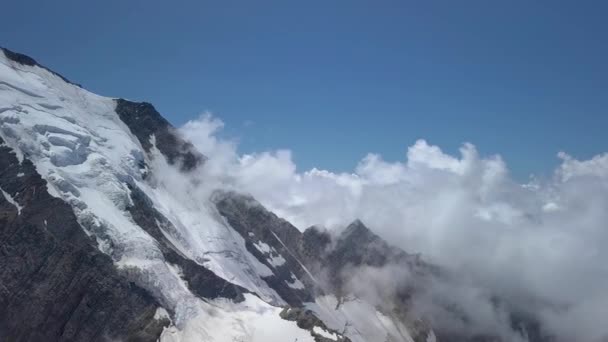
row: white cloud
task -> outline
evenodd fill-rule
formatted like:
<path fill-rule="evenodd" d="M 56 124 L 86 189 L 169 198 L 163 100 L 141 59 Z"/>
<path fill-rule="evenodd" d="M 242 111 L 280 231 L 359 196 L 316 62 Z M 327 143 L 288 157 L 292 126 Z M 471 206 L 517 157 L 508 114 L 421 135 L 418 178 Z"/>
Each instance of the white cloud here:
<path fill-rule="evenodd" d="M 608 234 L 608 154 L 598 155 L 589 160 L 578 160 L 563 153 L 558 154 L 562 161 L 551 179 L 521 184 L 511 178 L 506 164 L 499 156 L 481 157 L 473 144 L 466 143 L 461 147 L 459 156 L 452 156 L 421 139 L 409 148 L 403 162 L 387 162 L 375 153 L 364 157 L 352 173 L 335 173 L 320 169 L 298 172 L 289 151 L 281 150 L 240 156 L 237 152 L 235 143 L 218 139 L 217 134 L 224 124 L 218 119 L 206 115 L 181 127 L 182 133 L 210 158 L 206 172 L 221 180 L 219 185 L 250 193 L 268 208 L 303 229 L 318 223 L 331 229 L 339 229 L 358 217 L 389 242 L 411 252 L 420 252 L 428 259 L 455 272 L 459 272 L 479 286 L 522 303 L 546 320 L 546 326 L 571 340 L 592 341 L 608 336 L 608 330 L 603 323 L 608 302 Z"/>

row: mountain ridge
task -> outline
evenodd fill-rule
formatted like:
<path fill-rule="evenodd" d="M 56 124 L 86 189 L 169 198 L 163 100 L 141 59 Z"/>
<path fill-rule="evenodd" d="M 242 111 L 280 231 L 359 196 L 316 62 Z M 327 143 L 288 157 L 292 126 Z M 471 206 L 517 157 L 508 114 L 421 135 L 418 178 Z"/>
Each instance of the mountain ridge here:
<path fill-rule="evenodd" d="M 50 69 L 43 65 L 38 63 L 35 59 L 27 55 L 17 52 L 15 52 L 7 48 L 0 46 L 0 51 L 2 51 L 7 58 L 17 63 L 28 66 L 36 66 L 41 68 L 59 77 L 66 82 L 82 88 L 81 84 L 74 83 L 69 80 L 62 75 Z"/>
<path fill-rule="evenodd" d="M 442 332 L 411 310 L 411 299 L 441 273 L 437 267 L 387 243 L 357 219 L 336 236 L 314 226 L 302 232 L 260 204 L 250 195 L 219 189 L 205 189 L 205 180 L 196 174 L 207 160 L 150 103 L 103 97 L 89 92 L 26 56 L 2 48 L 0 59 L 0 153 L 3 157 L 0 178 L 0 264 L 0 303 L 6 304 L 10 311 L 0 317 L 0 336 L 10 341 L 89 341 L 109 338 L 130 341 L 271 341 L 287 337 L 311 342 L 348 341 L 434 342 Z M 395 271 L 395 278 L 408 280 L 377 303 L 358 288 L 367 271 L 375 272 L 388 268 Z M 41 275 L 30 282 L 28 270 L 18 269 L 22 263 L 30 266 L 35 258 Z M 21 289 L 30 286 L 47 289 L 25 302 Z M 466 337 L 441 341 L 489 341 L 495 338 Z M 49 260 L 60 260 L 48 266 L 43 257 L 35 252 L 50 249 Z M 32 215 L 31 208 L 41 207 L 45 203 L 54 203 Z M 18 237 L 21 231 L 30 231 L 30 236 Z M 70 256 L 53 258 L 54 253 Z M 19 323 L 32 316 L 29 324 Z"/>
<path fill-rule="evenodd" d="M 275 230 L 252 224 L 256 216 L 247 216 L 245 222 L 259 234 L 261 239 L 255 239 L 241 226 L 218 220 L 214 204 L 196 196 L 186 201 L 180 198 L 187 193 L 166 184 L 162 173 L 173 169 L 185 176 L 204 164 L 206 158 L 194 150 L 150 104 L 103 97 L 93 94 L 39 64 L 32 58 L 3 49 L 4 61 L 0 60 L 0 104 L 4 108 L 0 114 L 0 135 L 6 150 L 15 154 L 14 162 L 19 165 L 33 165 L 54 200 L 74 214 L 73 225 L 100 259 L 109 260 L 109 278 L 131 285 L 122 297 L 143 296 L 145 305 L 130 305 L 124 316 L 116 315 L 114 320 L 82 320 L 83 328 L 67 329 L 64 321 L 76 316 L 70 310 L 81 310 L 79 305 L 62 314 L 54 310 L 59 319 L 54 323 L 44 314 L 38 317 L 52 325 L 45 327 L 32 320 L 33 328 L 19 323 L 25 319 L 25 312 L 33 312 L 47 301 L 56 306 L 81 293 L 93 295 L 93 282 L 84 283 L 82 292 L 67 292 L 65 299 L 56 292 L 48 292 L 36 300 L 22 302 L 16 291 L 6 288 L 0 295 L 1 302 L 26 305 L 22 315 L 12 309 L 10 315 L 0 317 L 0 335 L 15 341 L 35 341 L 44 336 L 48 341 L 121 339 L 131 341 L 189 341 L 194 335 L 220 341 L 229 337 L 256 341 L 272 331 L 264 330 L 251 336 L 250 328 L 269 322 L 290 332 L 274 333 L 312 341 L 364 341 L 390 333 L 383 327 L 374 327 L 360 320 L 356 330 L 349 328 L 348 310 L 328 307 L 316 297 L 313 277 L 297 257 L 293 236 L 302 235 L 296 228 L 273 214 L 259 218 L 279 222 Z M 17 193 L 7 186 L 2 206 L 27 205 L 20 212 L 27 213 L 31 205 L 22 201 L 23 192 Z M 51 273 L 36 281 L 39 286 L 55 288 L 65 285 L 51 281 L 67 273 L 55 267 Z M 242 320 L 246 316 L 250 317 L 248 325 L 237 329 L 212 329 L 213 323 L 221 325 Z M 94 296 L 86 306 L 92 315 L 102 308 L 92 303 L 105 300 Z M 26 241 L 13 241 L 4 236 L 2 246 L 11 243 L 25 248 Z M 52 243 L 70 246 L 73 237 L 66 236 Z M 15 260 L 5 253 L 0 258 L 0 263 L 10 265 Z M 212 307 L 220 308 L 223 318 L 208 315 Z M 174 179 L 187 188 L 197 185 Z M 295 316 L 293 311 L 280 312 L 289 308 L 303 310 Z M 118 302 L 112 312 L 126 310 Z M 80 268 L 85 276 L 94 268 Z M 4 222 L 3 231 L 13 226 Z M 18 178 L 12 172 L 8 182 Z M 365 304 L 351 303 L 353 309 Z M 35 245 L 25 249 L 40 250 Z M 0 278 L 5 284 L 10 278 Z"/>

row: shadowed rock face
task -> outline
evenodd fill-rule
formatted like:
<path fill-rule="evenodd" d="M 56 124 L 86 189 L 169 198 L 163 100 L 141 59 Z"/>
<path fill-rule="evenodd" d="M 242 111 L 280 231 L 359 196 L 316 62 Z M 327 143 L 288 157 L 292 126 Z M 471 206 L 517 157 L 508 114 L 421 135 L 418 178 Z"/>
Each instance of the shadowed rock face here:
<path fill-rule="evenodd" d="M 314 338 L 315 342 L 350 342 L 350 339 L 342 334 L 342 333 L 328 328 L 320 319 L 316 317 L 312 311 L 301 308 L 285 308 L 280 314 L 283 319 L 293 321 L 297 323 L 298 327 L 311 331 L 311 333 Z M 315 326 L 335 335 L 336 339 L 332 339 L 325 337 L 314 330 Z"/>
<path fill-rule="evenodd" d="M 167 322 L 153 319 L 159 305 L 149 294 L 120 275 L 109 257 L 100 252 L 78 224 L 70 206 L 62 201 L 49 195 L 45 182 L 26 158 L 21 164 L 12 151 L 3 145 L 0 149 L 0 187 L 20 206 L 20 210 L 4 196 L 0 196 L 0 308 L 0 336 L 3 341 L 104 341 L 108 339 L 135 341 L 155 341 Z"/>
<path fill-rule="evenodd" d="M 116 103 L 116 111 L 123 122 L 125 123 L 140 142 L 145 150 L 149 153 L 152 146 L 151 137 L 154 136 L 156 146 L 162 154 L 166 157 L 170 164 L 178 163 L 183 171 L 188 171 L 193 169 L 204 161 L 204 156 L 197 152 L 190 143 L 182 139 L 175 131 L 172 125 L 149 103 L 143 102 L 139 103 L 117 98 Z"/>

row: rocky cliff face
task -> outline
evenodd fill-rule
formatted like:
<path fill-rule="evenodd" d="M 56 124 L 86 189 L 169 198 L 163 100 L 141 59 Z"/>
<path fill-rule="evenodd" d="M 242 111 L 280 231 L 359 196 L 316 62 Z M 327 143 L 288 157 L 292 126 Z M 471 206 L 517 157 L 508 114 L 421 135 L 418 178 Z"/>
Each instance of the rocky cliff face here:
<path fill-rule="evenodd" d="M 166 119 L 162 117 L 150 103 L 143 102 L 141 103 L 129 101 L 122 99 L 116 99 L 116 112 L 140 142 L 147 153 L 153 147 L 152 137 L 154 137 L 154 144 L 167 159 L 172 164 L 179 163 L 181 169 L 186 171 L 191 170 L 202 163 L 204 160 L 204 156 L 197 152 L 190 143 L 182 139 Z"/>
<path fill-rule="evenodd" d="M 135 341 L 156 341 L 168 320 L 155 316 L 159 305 L 156 300 L 141 288 L 130 282 L 119 273 L 109 257 L 98 250 L 93 239 L 87 236 L 78 223 L 69 205 L 49 195 L 46 184 L 29 160 L 19 161 L 14 153 L 6 146 L 0 146 L 0 187 L 3 194 L 0 198 L 0 307 L 0 335 L 3 341 L 84 341 L 120 339 Z M 0 138 L 0 145 L 5 143 Z"/>
<path fill-rule="evenodd" d="M 314 279 L 303 264 L 299 261 L 298 246 L 302 233 L 286 221 L 267 211 L 256 201 L 252 197 L 231 193 L 216 193 L 215 197 L 216 205 L 219 211 L 229 223 L 243 238 L 248 251 L 262 263 L 276 271 L 272 275 L 264 278 L 268 285 L 276 291 L 289 304 L 293 306 L 300 306 L 305 302 L 309 302 L 313 300 Z"/>

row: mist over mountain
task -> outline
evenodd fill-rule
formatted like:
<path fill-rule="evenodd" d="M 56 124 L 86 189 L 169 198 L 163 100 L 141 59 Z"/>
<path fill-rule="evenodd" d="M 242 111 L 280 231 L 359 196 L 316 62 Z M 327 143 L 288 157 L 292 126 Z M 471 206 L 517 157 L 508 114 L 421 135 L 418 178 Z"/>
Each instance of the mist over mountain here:
<path fill-rule="evenodd" d="M 0 307 L 0 341 L 358 341 L 377 342 L 490 341 L 608 341 L 604 315 L 608 306 L 607 230 L 608 210 L 608 153 L 584 161 L 560 152 L 561 163 L 550 178 L 521 183 L 511 177 L 508 167 L 499 155 L 482 156 L 472 143 L 464 143 L 456 157 L 421 139 L 409 146 L 402 162 L 387 162 L 378 154 L 367 154 L 351 173 L 336 173 L 322 169 L 298 170 L 288 149 L 240 155 L 235 141 L 220 138 L 223 122 L 208 112 L 176 129 L 150 104 L 96 95 L 24 55 L 3 48 L 0 54 Z"/>

